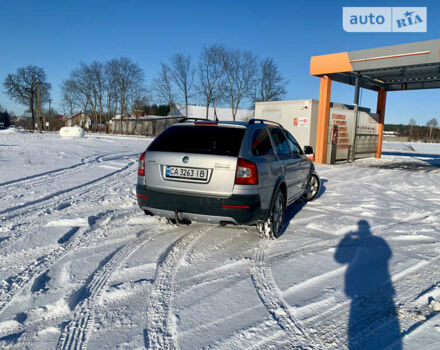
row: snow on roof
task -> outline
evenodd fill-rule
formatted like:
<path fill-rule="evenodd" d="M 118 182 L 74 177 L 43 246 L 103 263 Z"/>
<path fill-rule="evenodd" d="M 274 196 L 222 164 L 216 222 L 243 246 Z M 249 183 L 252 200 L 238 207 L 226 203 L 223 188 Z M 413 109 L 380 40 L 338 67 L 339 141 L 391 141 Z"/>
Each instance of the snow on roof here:
<path fill-rule="evenodd" d="M 188 105 L 188 117 L 195 118 L 206 118 L 206 106 L 202 106 Z M 216 108 L 216 112 L 217 116 L 220 121 L 231 121 L 233 120 L 231 108 Z M 246 121 L 254 117 L 254 111 L 245 109 L 237 109 L 236 120 L 239 121 Z M 185 115 L 186 113 L 185 105 L 176 104 L 172 114 L 180 113 L 179 114 Z M 208 114 L 208 119 L 215 120 L 214 108 L 210 106 Z"/>

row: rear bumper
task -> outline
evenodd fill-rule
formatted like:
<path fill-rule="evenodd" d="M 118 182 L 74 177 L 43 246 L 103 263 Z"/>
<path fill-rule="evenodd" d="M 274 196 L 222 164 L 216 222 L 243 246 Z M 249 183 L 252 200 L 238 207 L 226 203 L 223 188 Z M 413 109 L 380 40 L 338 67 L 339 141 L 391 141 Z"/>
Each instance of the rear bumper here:
<path fill-rule="evenodd" d="M 257 220 L 263 217 L 264 212 L 261 207 L 259 194 L 249 195 L 233 195 L 229 197 L 213 197 L 193 195 L 154 190 L 149 189 L 145 186 L 137 184 L 136 190 L 138 203 L 141 209 L 148 211 L 155 215 L 172 218 L 175 218 L 175 210 L 179 213 L 179 218 L 195 221 L 214 223 L 230 223 L 242 225 L 248 225 L 256 223 Z"/>

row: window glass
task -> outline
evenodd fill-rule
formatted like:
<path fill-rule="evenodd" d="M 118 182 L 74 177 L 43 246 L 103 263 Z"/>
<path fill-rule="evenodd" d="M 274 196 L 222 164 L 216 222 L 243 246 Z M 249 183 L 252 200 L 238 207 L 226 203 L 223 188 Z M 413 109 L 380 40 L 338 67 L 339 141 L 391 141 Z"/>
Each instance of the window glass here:
<path fill-rule="evenodd" d="M 263 128 L 256 131 L 254 133 L 252 140 L 252 153 L 257 156 L 262 156 L 264 155 L 273 154 L 273 150 L 271 142 L 268 133 L 267 129 Z"/>
<path fill-rule="evenodd" d="M 286 130 L 287 139 L 291 148 L 293 153 L 296 154 L 300 155 L 303 153 L 300 146 L 298 144 L 294 137 L 288 132 Z"/>
<path fill-rule="evenodd" d="M 214 126 L 197 126 L 172 126 L 167 129 L 152 142 L 148 149 L 150 151 L 176 152 L 181 153 L 194 153 L 209 154 L 231 156 L 238 156 L 245 130 L 244 128 L 238 128 Z"/>
<path fill-rule="evenodd" d="M 277 127 L 270 127 L 270 132 L 278 155 L 290 155 L 290 151 L 287 140 L 286 139 L 281 129 Z"/>

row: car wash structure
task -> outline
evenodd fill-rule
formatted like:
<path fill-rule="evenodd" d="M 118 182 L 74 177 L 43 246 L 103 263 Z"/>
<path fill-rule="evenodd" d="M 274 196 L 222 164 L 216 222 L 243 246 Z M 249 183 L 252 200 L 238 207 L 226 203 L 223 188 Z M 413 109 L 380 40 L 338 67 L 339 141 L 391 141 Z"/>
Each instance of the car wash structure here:
<path fill-rule="evenodd" d="M 369 147 L 374 146 L 376 150 L 375 155 L 379 159 L 381 155 L 387 91 L 395 91 L 440 88 L 440 39 L 357 51 L 331 54 L 311 57 L 310 66 L 310 75 L 320 77 L 320 90 L 317 116 L 315 158 L 317 163 L 324 163 L 329 162 L 328 151 L 332 141 L 333 130 L 341 129 L 345 131 L 342 114 L 331 112 L 331 89 L 332 81 L 353 85 L 354 89 L 353 114 L 354 118 L 354 130 L 348 151 L 348 157 L 353 160 L 365 152 L 364 147 L 360 147 L 362 140 L 368 139 Z M 366 88 L 377 92 L 377 128 L 376 139 L 373 145 L 372 136 L 362 126 L 360 122 L 359 94 L 360 88 Z M 341 138 L 339 133 L 334 141 Z"/>
<path fill-rule="evenodd" d="M 358 130 L 362 130 L 362 133 L 358 133 L 357 146 L 357 157 L 371 157 L 375 155 L 377 143 L 378 131 L 378 115 L 366 108 L 358 107 L 357 116 L 355 120 L 354 106 L 337 103 L 330 103 L 330 113 L 327 143 L 327 150 L 326 163 L 332 163 L 349 160 L 356 124 Z M 257 102 L 255 106 L 255 114 L 256 118 L 271 120 L 279 123 L 294 136 L 302 148 L 306 146 L 311 146 L 316 150 L 317 140 L 317 135 L 319 100 L 297 100 L 283 101 Z"/>

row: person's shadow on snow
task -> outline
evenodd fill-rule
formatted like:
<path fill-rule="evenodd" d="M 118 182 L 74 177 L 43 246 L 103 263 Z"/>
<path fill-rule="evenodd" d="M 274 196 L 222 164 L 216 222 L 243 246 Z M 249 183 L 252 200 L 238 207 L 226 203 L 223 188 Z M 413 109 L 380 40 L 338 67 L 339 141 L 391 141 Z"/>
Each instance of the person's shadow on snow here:
<path fill-rule="evenodd" d="M 388 262 L 392 255 L 391 250 L 385 240 L 372 234 L 368 222 L 362 219 L 358 223 L 358 231 L 347 233 L 340 242 L 335 253 L 335 260 L 340 263 L 348 265 L 345 276 L 345 294 L 352 299 L 348 329 L 348 349 L 382 349 L 392 344 L 392 350 L 398 350 L 402 349 L 399 321 L 393 299 L 395 293 L 389 273 Z"/>

